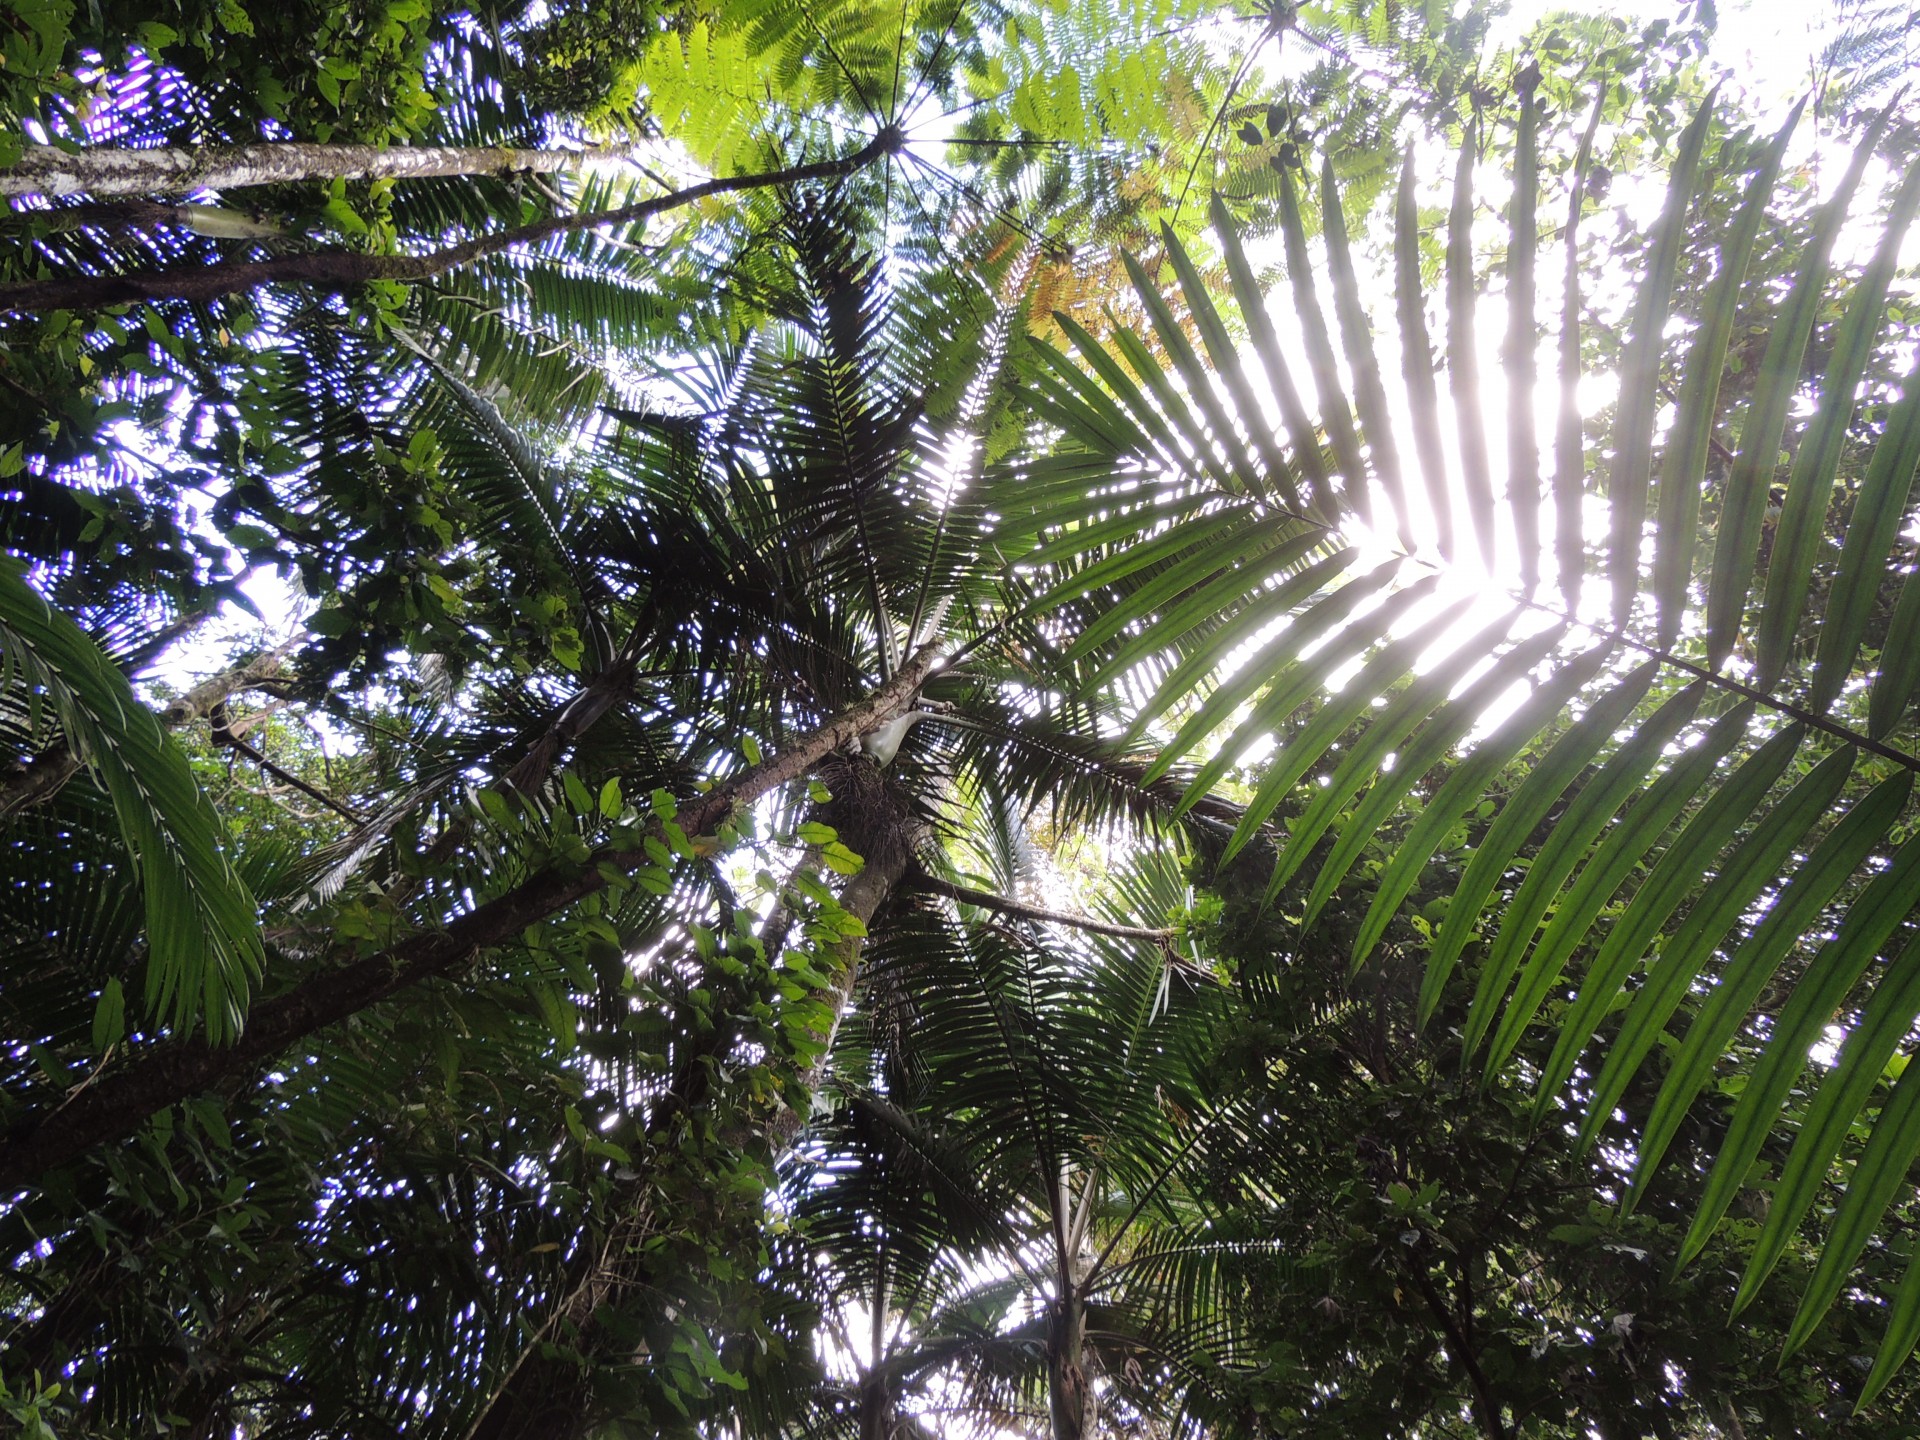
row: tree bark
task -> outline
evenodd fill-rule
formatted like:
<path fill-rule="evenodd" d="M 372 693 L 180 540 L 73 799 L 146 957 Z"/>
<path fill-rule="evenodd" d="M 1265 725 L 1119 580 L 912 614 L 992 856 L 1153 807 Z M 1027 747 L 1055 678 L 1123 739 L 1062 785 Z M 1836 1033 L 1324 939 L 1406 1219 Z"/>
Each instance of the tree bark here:
<path fill-rule="evenodd" d="M 1476 1357 L 1472 1346 L 1429 1276 L 1421 1259 L 1417 1256 L 1409 1259 L 1408 1272 L 1412 1283 L 1433 1315 L 1442 1333 L 1443 1347 L 1451 1359 L 1460 1366 L 1469 1383 L 1475 1415 L 1490 1440 L 1508 1440 L 1508 1432 L 1502 1418 L 1502 1407 Z"/>
<path fill-rule="evenodd" d="M 420 933 L 390 948 L 315 975 L 286 993 L 253 1005 L 243 1032 L 233 1044 L 217 1048 L 199 1037 L 163 1042 L 44 1114 L 21 1121 L 0 1138 L 0 1194 L 14 1193 L 99 1144 L 126 1138 L 152 1116 L 191 1096 L 244 1076 L 289 1047 L 369 1007 L 426 980 L 460 975 L 482 951 L 501 944 L 606 885 L 605 869 L 626 873 L 651 863 L 643 846 L 597 851 L 583 866 L 546 869 L 434 932 Z M 906 710 L 936 662 L 936 646 L 923 647 L 867 699 L 847 708 L 786 750 L 685 806 L 676 819 L 689 836 L 713 832 L 734 810 L 805 773 L 821 760 Z"/>
<path fill-rule="evenodd" d="M 0 171 L 0 197 L 136 196 L 183 195 L 197 190 L 222 191 L 262 186 L 336 180 L 403 179 L 565 172 L 599 160 L 618 161 L 632 156 L 632 146 L 600 146 L 576 150 L 433 146 L 380 146 L 289 141 L 230 146 L 148 149 L 102 148 L 68 152 L 57 147 L 29 145 L 15 165 Z"/>
<path fill-rule="evenodd" d="M 172 700 L 161 712 L 162 724 L 175 728 L 210 717 L 233 696 L 245 690 L 263 687 L 288 678 L 282 667 L 285 660 L 307 636 L 299 635 L 250 660 L 209 677 Z"/>
<path fill-rule="evenodd" d="M 1056 1301 L 1049 1329 L 1047 1346 L 1049 1409 L 1052 1440 L 1090 1440 L 1097 1430 L 1097 1397 L 1085 1367 L 1085 1306 L 1075 1287 L 1070 1286 Z"/>
<path fill-rule="evenodd" d="M 635 223 L 714 195 L 846 176 L 904 145 L 903 132 L 889 126 L 857 151 L 839 159 L 713 180 L 613 210 L 577 213 L 510 227 L 419 255 L 370 254 L 336 250 L 120 275 L 73 277 L 0 285 L 0 313 L 96 308 L 118 304 L 171 299 L 204 303 L 271 283 L 306 284 L 331 292 L 350 290 L 374 281 L 419 282 L 514 248 L 534 245 L 558 235 Z"/>

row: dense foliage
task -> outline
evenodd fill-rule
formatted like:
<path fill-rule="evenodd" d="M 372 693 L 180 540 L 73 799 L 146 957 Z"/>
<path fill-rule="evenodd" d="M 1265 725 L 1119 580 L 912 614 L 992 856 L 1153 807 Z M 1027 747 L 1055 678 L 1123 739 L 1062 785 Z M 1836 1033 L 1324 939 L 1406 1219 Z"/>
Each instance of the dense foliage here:
<path fill-rule="evenodd" d="M 1912 1077 L 1920 587 L 1911 560 L 1920 409 L 1906 240 L 1920 200 L 1919 129 L 1885 91 L 1912 24 L 1886 7 L 1838 6 L 1813 105 L 1762 126 L 1759 100 L 1713 80 L 1711 6 L 1645 26 L 1562 14 L 1521 35 L 1485 5 L 897 4 L 133 5 L 17 0 L 0 35 L 0 390 L 0 856 L 0 1411 L 33 1436 L 1104 1435 L 1892 1435 L 1914 1410 L 1920 1081 Z"/>

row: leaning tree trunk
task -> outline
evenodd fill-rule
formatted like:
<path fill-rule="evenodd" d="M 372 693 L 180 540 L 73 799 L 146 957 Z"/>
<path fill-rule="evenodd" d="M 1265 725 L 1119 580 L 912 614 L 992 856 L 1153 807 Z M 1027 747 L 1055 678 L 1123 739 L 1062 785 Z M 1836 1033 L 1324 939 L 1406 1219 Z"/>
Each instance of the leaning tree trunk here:
<path fill-rule="evenodd" d="M 115 275 L 73 276 L 0 285 L 0 313 L 99 308 L 116 304 L 173 299 L 204 303 L 272 283 L 305 284 L 330 292 L 349 291 L 374 281 L 421 282 L 503 252 L 535 245 L 559 235 L 632 224 L 717 194 L 847 176 L 904 146 L 904 133 L 889 126 L 857 151 L 837 159 L 747 175 L 719 178 L 613 210 L 573 213 L 510 227 L 420 254 L 385 254 L 331 250 Z"/>
<path fill-rule="evenodd" d="M 602 146 L 574 150 L 436 146 L 382 146 L 288 141 L 244 145 L 154 149 L 98 148 L 70 152 L 54 146 L 28 146 L 16 164 L 0 171 L 0 197 L 141 196 L 186 194 L 197 190 L 222 191 L 262 186 L 340 180 L 387 180 L 565 172 L 592 162 L 630 158 L 631 146 Z"/>
<path fill-rule="evenodd" d="M 619 1367 L 633 1363 L 625 1328 L 609 1323 L 622 1307 L 655 1291 L 654 1277 L 638 1254 L 655 1263 L 671 1257 L 643 1248 L 651 1228 L 650 1188 L 643 1183 L 632 1190 L 627 1211 L 615 1220 L 607 1242 L 598 1250 L 540 1338 L 563 1328 L 572 1357 L 541 1356 L 529 1347 L 468 1429 L 465 1440 L 576 1440 L 593 1422 L 593 1370 L 596 1363 Z M 866 861 L 862 869 L 847 881 L 837 900 L 869 929 L 907 874 L 926 835 L 906 793 L 866 756 L 826 756 L 817 769 L 834 798 L 818 817 L 835 827 L 841 841 Z M 825 1081 L 832 1037 L 851 1004 L 858 983 L 865 940 L 848 936 L 833 948 L 829 986 L 830 1026 L 822 1056 L 796 1077 L 809 1092 Z M 805 1114 L 789 1106 L 756 1136 L 750 1117 L 738 1114 L 721 1123 L 738 1147 L 766 1146 L 775 1161 L 791 1146 L 805 1123 Z M 883 1427 L 891 1402 L 869 1415 L 863 1404 L 863 1440 L 870 1421 Z M 648 1128 L 657 1132 L 677 1118 L 678 1108 L 653 1115 Z M 704 1091 L 694 1091 L 681 1104 L 696 1107 L 709 1103 Z M 731 1035 L 716 1035 L 716 1044 L 731 1044 Z"/>
<path fill-rule="evenodd" d="M 427 980 L 462 977 L 482 951 L 514 940 L 527 928 L 604 889 L 609 871 L 632 871 L 653 862 L 643 845 L 598 851 L 585 864 L 550 867 L 435 931 L 419 933 L 386 950 L 332 968 L 249 1010 L 244 1031 L 234 1043 L 217 1047 L 199 1036 L 160 1043 L 43 1113 L 27 1116 L 0 1137 L 0 1194 L 12 1193 L 101 1144 L 128 1138 L 150 1117 L 191 1096 L 244 1080 L 292 1045 Z M 685 806 L 676 819 L 688 835 L 710 834 L 737 809 L 805 774 L 827 757 L 890 721 L 910 706 L 938 656 L 934 644 L 923 647 L 867 699 L 852 705 L 781 753 Z M 848 965 L 858 965 L 855 945 Z"/>

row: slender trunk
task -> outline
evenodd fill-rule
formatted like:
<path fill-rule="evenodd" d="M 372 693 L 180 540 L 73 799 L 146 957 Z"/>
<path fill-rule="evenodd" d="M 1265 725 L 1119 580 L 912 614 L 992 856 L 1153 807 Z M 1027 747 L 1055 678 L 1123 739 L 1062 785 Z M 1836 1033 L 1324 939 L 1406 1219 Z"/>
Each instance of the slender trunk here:
<path fill-rule="evenodd" d="M 1052 1440 L 1091 1440 L 1097 1425 L 1097 1397 L 1084 1364 L 1085 1338 L 1085 1302 L 1071 1285 L 1055 1303 L 1048 1334 L 1048 1395 Z"/>
<path fill-rule="evenodd" d="M 0 197 L 135 196 L 182 195 L 199 190 L 217 191 L 318 181 L 503 175 L 571 171 L 593 161 L 628 159 L 631 146 L 606 146 L 572 150 L 478 147 L 324 144 L 292 141 L 243 145 L 150 149 L 100 148 L 69 152 L 56 147 L 29 145 L 15 165 L 0 171 Z"/>
<path fill-rule="evenodd" d="M 894 789 L 879 767 L 866 757 L 852 757 L 825 778 L 836 799 L 826 814 L 844 844 L 863 857 L 864 867 L 847 881 L 838 898 L 841 907 L 868 928 L 889 897 L 903 884 L 924 836 L 922 823 L 913 815 L 904 795 Z M 833 1040 L 851 1004 L 860 978 L 866 939 L 855 935 L 842 940 L 831 955 L 832 974 L 826 997 L 830 1012 L 829 1027 L 819 1057 L 798 1077 L 808 1091 L 819 1089 L 829 1070 Z M 789 1108 L 767 1130 L 775 1156 L 782 1154 L 794 1142 L 807 1117 Z"/>
<path fill-rule="evenodd" d="M 425 980 L 461 975 L 478 955 L 605 887 L 607 871 L 629 872 L 651 862 L 643 846 L 597 852 L 582 866 L 544 869 L 498 897 L 453 920 L 442 930 L 415 935 L 391 948 L 314 976 L 286 993 L 254 1005 L 239 1039 L 221 1048 L 196 1037 L 161 1043 L 47 1112 L 15 1124 L 0 1141 L 0 1194 L 12 1193 L 100 1144 L 128 1137 L 147 1119 L 186 1098 L 247 1075 L 268 1060 L 318 1032 Z M 927 645 L 867 699 L 851 706 L 786 750 L 686 806 L 676 819 L 689 836 L 711 833 L 738 808 L 802 775 L 823 759 L 908 708 L 936 661 L 935 646 Z"/>
<path fill-rule="evenodd" d="M 476 261 L 565 234 L 635 223 L 714 195 L 845 176 L 900 148 L 903 134 L 890 126 L 853 154 L 833 160 L 714 180 L 613 210 L 577 213 L 510 227 L 419 255 L 371 254 L 335 250 L 119 275 L 73 277 L 0 285 L 0 313 L 95 308 L 117 304 L 176 299 L 203 303 L 271 283 L 307 284 L 328 291 L 348 291 L 373 281 L 416 282 L 428 280 Z"/>
<path fill-rule="evenodd" d="M 891 1440 L 894 1427 L 894 1404 L 888 1373 L 883 1369 L 869 1374 L 861 1386 L 859 1429 L 859 1440 Z"/>
<path fill-rule="evenodd" d="M 1501 1404 L 1477 1359 L 1473 1347 L 1433 1282 L 1422 1260 L 1417 1256 L 1409 1259 L 1409 1274 L 1413 1284 L 1437 1322 L 1447 1354 L 1462 1370 L 1468 1380 L 1475 1415 L 1490 1440 L 1508 1440 L 1508 1432 L 1503 1420 Z"/>

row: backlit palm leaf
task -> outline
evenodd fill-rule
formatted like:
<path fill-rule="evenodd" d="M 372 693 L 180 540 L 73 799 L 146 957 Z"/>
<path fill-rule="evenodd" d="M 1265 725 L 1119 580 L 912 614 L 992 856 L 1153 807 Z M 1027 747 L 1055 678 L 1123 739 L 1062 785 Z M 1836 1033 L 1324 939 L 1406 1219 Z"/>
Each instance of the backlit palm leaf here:
<path fill-rule="evenodd" d="M 1349 957 L 1356 968 L 1406 929 L 1401 907 L 1447 861 L 1458 876 L 1429 952 L 1426 1015 L 1469 945 L 1482 956 L 1465 1038 L 1467 1058 L 1493 1072 L 1537 1022 L 1557 1027 L 1536 1110 L 1584 1108 L 1583 1142 L 1595 1141 L 1635 1072 L 1693 993 L 1664 1089 L 1645 1124 L 1635 1194 L 1731 1038 L 1797 941 L 1831 932 L 1771 1030 L 1686 1249 L 1695 1254 L 1718 1222 L 1836 1010 L 1853 1032 L 1821 1078 L 1740 1295 L 1747 1302 L 1841 1156 L 1855 1169 L 1792 1343 L 1803 1343 L 1920 1151 L 1913 1085 L 1882 1093 L 1880 1074 L 1920 1016 L 1920 991 L 1890 959 L 1915 906 L 1914 852 L 1906 801 L 1919 762 L 1898 734 L 1920 679 L 1920 588 L 1898 543 L 1920 454 L 1920 378 L 1877 424 L 1858 404 L 1870 360 L 1890 347 L 1888 297 L 1899 249 L 1920 202 L 1920 168 L 1897 186 L 1865 270 L 1836 283 L 1831 255 L 1881 135 L 1876 123 L 1810 227 L 1784 302 L 1742 285 L 1794 122 L 1768 145 L 1718 133 L 1710 99 L 1677 142 L 1667 201 L 1637 262 L 1606 447 L 1591 452 L 1567 400 L 1583 377 L 1575 226 L 1555 387 L 1564 400 L 1548 478 L 1531 421 L 1539 386 L 1535 238 L 1538 118 L 1523 94 L 1505 292 L 1508 461 L 1504 503 L 1483 425 L 1476 345 L 1471 145 L 1460 152 L 1446 254 L 1442 364 L 1432 355 L 1411 167 L 1396 208 L 1397 314 L 1368 316 L 1329 170 L 1324 187 L 1326 275 L 1314 272 L 1297 201 L 1284 206 L 1290 295 L 1262 295 L 1223 206 L 1214 215 L 1240 324 L 1221 312 L 1171 233 L 1171 297 L 1136 266 L 1155 345 L 1120 328 L 1105 344 L 1064 320 L 1078 358 L 1049 354 L 1039 404 L 1063 437 L 1046 460 L 993 477 L 1006 557 L 1038 590 L 1082 682 L 1136 697 L 1134 736 L 1161 742 L 1149 780 L 1186 761 L 1200 767 L 1183 803 L 1196 805 L 1254 742 L 1279 742 L 1227 848 L 1277 846 L 1271 891 L 1308 923 L 1372 855 L 1379 880 Z M 1679 284 L 1704 192 L 1744 155 L 1752 172 L 1705 286 Z M 1735 323 L 1767 327 L 1767 352 L 1744 407 L 1721 395 Z M 1920 1329 L 1920 1285 L 1908 1285 L 1866 1399 L 1882 1387 Z M 1406 386 L 1391 400 L 1372 344 L 1376 329 L 1397 337 Z M 1706 462 L 1722 425 L 1739 434 L 1724 480 Z M 1297 316 L 1297 344 L 1279 340 L 1269 302 Z M 1330 345 L 1327 312 L 1337 316 L 1351 403 Z M 1829 344 L 1809 345 L 1821 314 L 1839 313 Z M 1540 550 L 1550 504 L 1557 568 Z M 1581 603 L 1582 569 L 1606 583 Z M 1493 559 L 1518 556 L 1510 589 Z"/>

